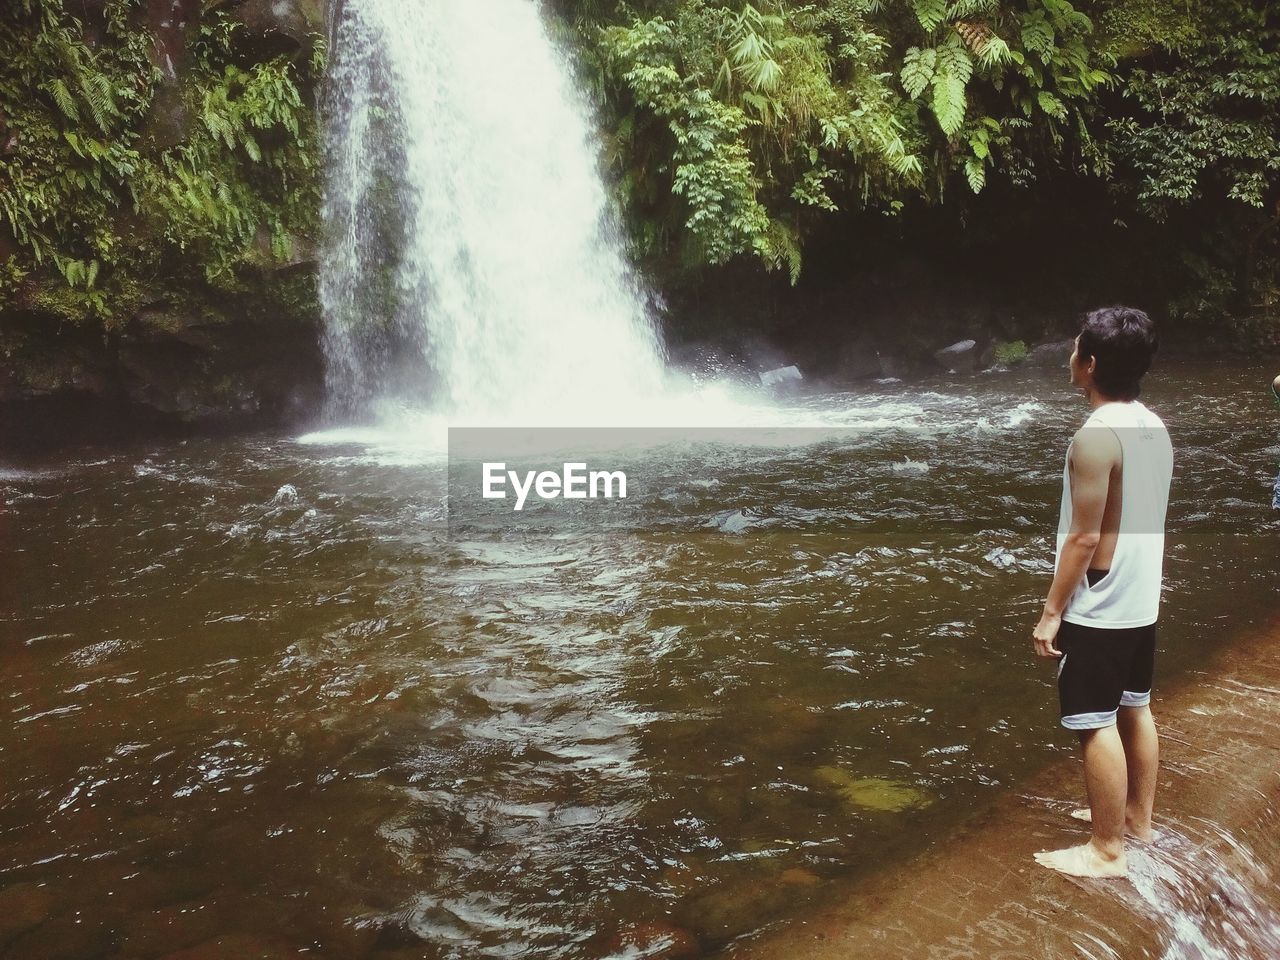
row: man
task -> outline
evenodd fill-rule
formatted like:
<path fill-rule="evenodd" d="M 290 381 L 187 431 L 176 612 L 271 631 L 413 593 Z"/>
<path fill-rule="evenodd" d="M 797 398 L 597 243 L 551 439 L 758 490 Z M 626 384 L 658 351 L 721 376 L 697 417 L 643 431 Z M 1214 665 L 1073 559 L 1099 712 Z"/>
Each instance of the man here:
<path fill-rule="evenodd" d="M 1152 321 L 1141 311 L 1116 305 L 1087 314 L 1070 361 L 1071 382 L 1082 390 L 1093 412 L 1071 442 L 1066 456 L 1054 578 L 1033 638 L 1037 654 L 1058 659 L 1058 684 L 1062 725 L 1077 732 L 1082 745 L 1089 810 L 1074 815 L 1092 822 L 1092 837 L 1087 844 L 1035 855 L 1041 865 L 1078 877 L 1112 877 L 1126 874 L 1125 833 L 1149 842 L 1158 762 L 1158 737 L 1150 709 L 1155 637 L 1161 590 L 1165 516 L 1172 470 L 1172 448 L 1163 422 L 1136 399 L 1157 345 Z"/>

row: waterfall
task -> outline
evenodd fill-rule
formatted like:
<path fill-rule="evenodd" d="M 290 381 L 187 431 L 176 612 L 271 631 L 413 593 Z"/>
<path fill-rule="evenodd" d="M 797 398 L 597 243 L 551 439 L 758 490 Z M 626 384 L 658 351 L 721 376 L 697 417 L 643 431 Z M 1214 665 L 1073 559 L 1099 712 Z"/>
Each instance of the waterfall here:
<path fill-rule="evenodd" d="M 346 0 L 337 5 L 332 68 L 326 97 L 327 173 L 324 212 L 328 236 L 320 285 L 331 413 L 340 418 L 385 419 L 405 410 L 468 418 L 529 422 L 572 422 L 612 404 L 639 408 L 663 388 L 663 355 L 643 290 L 628 266 L 598 167 L 598 145 L 587 104 L 575 87 L 570 62 L 551 41 L 533 0 Z"/>

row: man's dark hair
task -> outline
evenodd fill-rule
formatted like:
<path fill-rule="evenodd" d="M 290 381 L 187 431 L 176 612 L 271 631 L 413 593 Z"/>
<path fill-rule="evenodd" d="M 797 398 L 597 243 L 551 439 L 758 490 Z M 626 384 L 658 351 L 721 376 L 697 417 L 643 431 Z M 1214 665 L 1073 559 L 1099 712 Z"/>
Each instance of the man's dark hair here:
<path fill-rule="evenodd" d="M 1149 368 L 1158 345 L 1154 324 L 1144 311 L 1125 306 L 1110 306 L 1091 311 L 1084 317 L 1078 343 L 1080 360 L 1097 359 L 1092 379 L 1103 396 L 1123 400 L 1133 400 L 1139 396 L 1141 379 Z"/>

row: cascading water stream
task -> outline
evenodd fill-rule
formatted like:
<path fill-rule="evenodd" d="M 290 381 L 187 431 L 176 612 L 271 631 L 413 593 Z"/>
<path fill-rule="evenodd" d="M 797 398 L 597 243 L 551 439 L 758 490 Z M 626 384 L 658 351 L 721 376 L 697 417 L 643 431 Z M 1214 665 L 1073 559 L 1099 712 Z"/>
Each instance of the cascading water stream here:
<path fill-rule="evenodd" d="M 587 106 L 574 88 L 570 64 L 548 37 L 537 4 L 521 0 L 345 0 L 335 11 L 335 48 L 327 106 L 329 168 L 324 213 L 330 235 L 321 277 L 331 413 L 339 418 L 385 420 L 407 410 L 482 421 L 573 423 L 606 405 L 615 411 L 648 403 L 662 389 L 664 361 L 644 295 L 629 269 L 609 209 Z"/>

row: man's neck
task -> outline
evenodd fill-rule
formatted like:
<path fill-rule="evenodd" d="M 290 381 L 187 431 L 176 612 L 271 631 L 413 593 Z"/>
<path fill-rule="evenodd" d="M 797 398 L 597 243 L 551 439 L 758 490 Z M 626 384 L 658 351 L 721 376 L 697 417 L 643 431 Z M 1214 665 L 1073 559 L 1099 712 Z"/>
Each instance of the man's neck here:
<path fill-rule="evenodd" d="M 1109 397 L 1102 394 L 1093 387 L 1087 387 L 1085 391 L 1090 410 L 1094 410 L 1103 405 L 1110 403 L 1127 403 L 1132 401 L 1114 397 Z"/>

